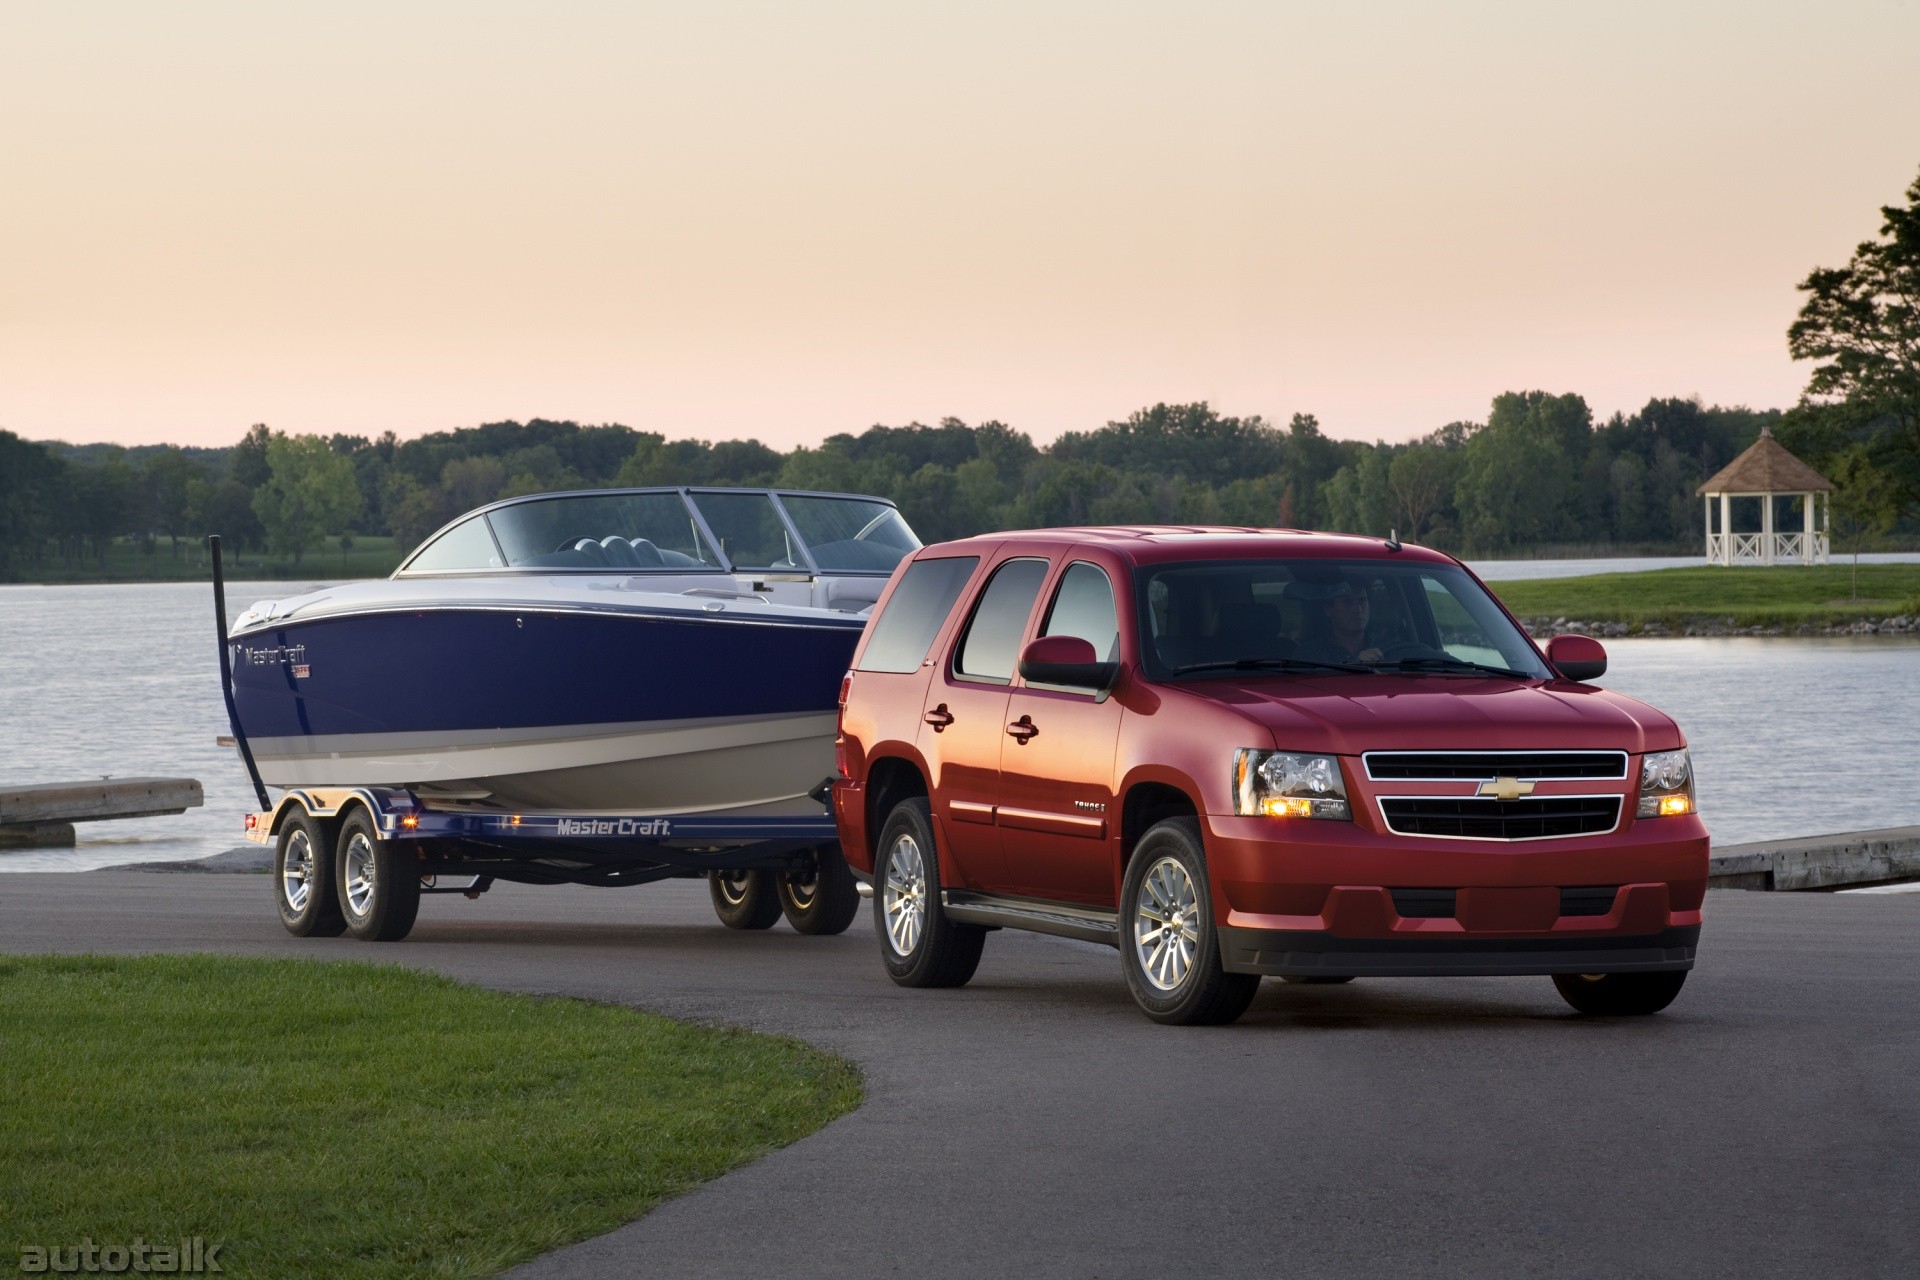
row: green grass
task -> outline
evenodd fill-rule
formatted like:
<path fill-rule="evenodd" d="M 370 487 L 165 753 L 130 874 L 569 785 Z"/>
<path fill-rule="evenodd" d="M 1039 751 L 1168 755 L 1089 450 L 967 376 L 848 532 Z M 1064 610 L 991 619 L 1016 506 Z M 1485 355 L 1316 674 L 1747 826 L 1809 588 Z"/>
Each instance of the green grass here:
<path fill-rule="evenodd" d="M 634 1219 L 659 1202 L 809 1133 L 858 1104 L 861 1084 L 852 1064 L 791 1040 L 694 1026 L 618 1007 L 493 993 L 398 967 L 198 956 L 122 957 L 0 957 L 0 1270 L 10 1274 L 22 1246 L 151 1242 L 198 1236 L 225 1246 L 218 1258 L 227 1274 L 283 1278 L 483 1276 Z"/>
<path fill-rule="evenodd" d="M 211 575 L 203 542 L 182 540 L 177 549 L 162 538 L 149 551 L 131 540 L 116 540 L 109 545 L 104 569 L 93 555 L 76 557 L 70 564 L 56 557 L 14 566 L 14 580 L 38 583 L 107 583 L 192 580 L 205 582 Z M 237 580 L 290 579 L 298 580 L 375 578 L 389 575 L 412 546 L 396 548 L 392 537 L 357 536 L 352 549 L 343 554 L 333 540 L 307 551 L 296 568 L 290 557 L 275 557 L 252 551 L 237 552 L 229 544 L 223 557 L 227 577 Z"/>
<path fill-rule="evenodd" d="M 1699 567 L 1554 579 L 1495 582 L 1490 586 L 1518 617 L 1622 622 L 1636 627 L 1655 622 L 1670 628 L 1698 622 L 1722 622 L 1735 626 L 1825 626 L 1920 612 L 1920 564 L 1872 564 L 1859 567 L 1859 600 L 1852 599 L 1852 565 L 1836 563 L 1824 566 L 1758 567 L 1749 568 Z"/>

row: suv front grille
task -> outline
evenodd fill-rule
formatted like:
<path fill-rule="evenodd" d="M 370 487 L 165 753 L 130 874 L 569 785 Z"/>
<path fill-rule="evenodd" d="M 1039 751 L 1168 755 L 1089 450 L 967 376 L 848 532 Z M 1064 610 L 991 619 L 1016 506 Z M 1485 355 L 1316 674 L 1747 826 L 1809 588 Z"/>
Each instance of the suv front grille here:
<path fill-rule="evenodd" d="M 1381 799 L 1380 806 L 1389 830 L 1402 835 L 1500 840 L 1521 840 L 1563 837 L 1611 831 L 1618 822 L 1621 800 L 1618 796 L 1533 798 L 1510 800 L 1442 797 Z"/>
<path fill-rule="evenodd" d="M 1506 776 L 1522 780 L 1566 779 L 1618 779 L 1626 777 L 1627 755 L 1619 751 L 1463 751 L 1455 752 L 1372 752 L 1364 755 L 1368 776 L 1375 780 L 1424 781 L 1487 780 Z"/>

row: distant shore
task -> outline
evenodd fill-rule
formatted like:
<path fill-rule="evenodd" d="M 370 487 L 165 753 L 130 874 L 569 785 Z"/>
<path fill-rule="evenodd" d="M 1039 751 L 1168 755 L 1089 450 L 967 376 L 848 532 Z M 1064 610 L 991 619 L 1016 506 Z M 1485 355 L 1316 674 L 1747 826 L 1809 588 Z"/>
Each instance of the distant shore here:
<path fill-rule="evenodd" d="M 1830 565 L 1738 568 L 1692 567 L 1567 578 L 1494 582 L 1491 587 L 1533 635 L 1588 634 L 1600 637 L 1649 636 L 1779 636 L 1920 635 L 1920 564 L 1861 564 L 1856 581 L 1852 564 Z"/>
<path fill-rule="evenodd" d="M 1532 637 L 1546 638 L 1567 633 L 1601 638 L 1843 636 L 1872 635 L 1920 637 L 1920 615 L 1908 614 L 1885 618 L 1859 618 L 1850 622 L 1815 625 L 1810 623 L 1741 625 L 1724 618 L 1694 618 L 1671 622 L 1656 620 L 1630 622 L 1559 617 L 1551 618 L 1521 616 L 1519 620 Z"/>

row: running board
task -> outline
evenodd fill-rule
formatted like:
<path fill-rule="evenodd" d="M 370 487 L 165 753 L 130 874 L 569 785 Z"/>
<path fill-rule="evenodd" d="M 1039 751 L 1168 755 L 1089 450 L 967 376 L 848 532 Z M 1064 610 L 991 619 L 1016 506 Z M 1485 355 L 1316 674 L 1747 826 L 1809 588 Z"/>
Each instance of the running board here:
<path fill-rule="evenodd" d="M 942 910 L 948 919 L 961 923 L 1015 928 L 1118 947 L 1119 939 L 1117 912 L 1044 900 L 1004 897 L 950 889 L 941 893 Z"/>

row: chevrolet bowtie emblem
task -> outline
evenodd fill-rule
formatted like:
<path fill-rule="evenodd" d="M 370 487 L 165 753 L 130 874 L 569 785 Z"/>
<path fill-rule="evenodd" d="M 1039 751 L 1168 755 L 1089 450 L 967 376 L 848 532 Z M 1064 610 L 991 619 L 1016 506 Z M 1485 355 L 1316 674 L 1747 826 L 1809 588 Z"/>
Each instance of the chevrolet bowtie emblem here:
<path fill-rule="evenodd" d="M 1477 790 L 1477 795 L 1484 797 L 1492 797 L 1505 801 L 1509 801 L 1532 795 L 1535 783 L 1510 777 L 1501 777 L 1491 781 L 1482 781 Z"/>

